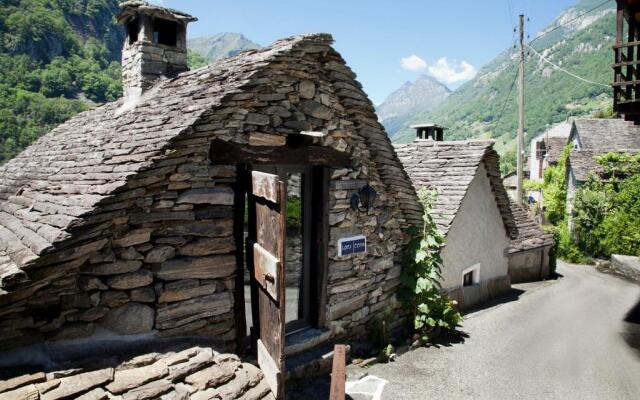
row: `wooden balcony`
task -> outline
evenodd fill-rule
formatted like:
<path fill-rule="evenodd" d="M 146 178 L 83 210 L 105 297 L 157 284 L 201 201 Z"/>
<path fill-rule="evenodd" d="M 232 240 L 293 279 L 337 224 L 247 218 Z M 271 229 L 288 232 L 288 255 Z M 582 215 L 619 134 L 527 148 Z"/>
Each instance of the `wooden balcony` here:
<path fill-rule="evenodd" d="M 616 37 L 616 43 L 613 47 L 614 53 L 614 62 L 612 66 L 614 73 L 613 91 L 614 111 L 623 115 L 625 119 L 640 122 L 640 0 L 617 0 Z"/>

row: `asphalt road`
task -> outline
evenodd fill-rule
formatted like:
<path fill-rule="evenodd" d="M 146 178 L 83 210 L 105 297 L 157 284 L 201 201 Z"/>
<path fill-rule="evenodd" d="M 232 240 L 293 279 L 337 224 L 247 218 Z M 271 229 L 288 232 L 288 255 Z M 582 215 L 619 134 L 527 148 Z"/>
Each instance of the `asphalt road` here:
<path fill-rule="evenodd" d="M 439 347 L 423 348 L 406 353 L 393 363 L 376 365 L 366 370 L 369 374 L 388 380 L 382 394 L 383 399 L 615 399 L 640 399 L 640 356 L 622 337 L 624 315 L 640 300 L 640 286 L 628 282 L 613 276 L 597 272 L 593 267 L 560 264 L 557 271 L 564 276 L 554 281 L 517 286 L 523 291 L 518 298 L 468 315 L 463 324 L 463 329 L 468 335 L 464 342 Z"/>

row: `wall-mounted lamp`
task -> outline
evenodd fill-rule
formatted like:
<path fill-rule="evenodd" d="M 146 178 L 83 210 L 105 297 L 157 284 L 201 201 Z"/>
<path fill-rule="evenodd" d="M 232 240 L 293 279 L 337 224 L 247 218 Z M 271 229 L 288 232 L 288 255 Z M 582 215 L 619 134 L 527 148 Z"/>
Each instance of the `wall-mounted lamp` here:
<path fill-rule="evenodd" d="M 357 192 L 353 194 L 351 198 L 350 203 L 351 207 L 354 211 L 367 212 L 374 206 L 375 200 L 378 194 L 370 185 L 366 185 Z"/>

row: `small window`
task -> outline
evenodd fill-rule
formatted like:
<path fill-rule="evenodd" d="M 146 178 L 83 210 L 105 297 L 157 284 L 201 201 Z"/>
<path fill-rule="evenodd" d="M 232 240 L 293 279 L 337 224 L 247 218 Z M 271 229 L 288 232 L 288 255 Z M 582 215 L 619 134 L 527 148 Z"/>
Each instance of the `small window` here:
<path fill-rule="evenodd" d="M 546 153 L 546 146 L 544 142 L 542 141 L 538 141 L 540 142 L 536 142 L 536 158 L 538 159 L 542 159 L 545 157 Z"/>
<path fill-rule="evenodd" d="M 133 44 L 138 41 L 138 37 L 140 29 L 140 22 L 139 18 L 135 18 L 127 24 L 127 29 L 129 40 L 129 44 Z"/>
<path fill-rule="evenodd" d="M 479 263 L 465 269 L 462 273 L 462 283 L 463 287 L 478 285 L 480 282 L 480 265 Z"/>
<path fill-rule="evenodd" d="M 463 275 L 463 286 L 465 287 L 474 285 L 473 284 L 473 279 L 474 271 L 471 271 Z"/>
<path fill-rule="evenodd" d="M 176 46 L 177 42 L 178 29 L 178 25 L 176 22 L 162 19 L 154 19 L 153 40 L 154 43 L 169 46 Z"/>

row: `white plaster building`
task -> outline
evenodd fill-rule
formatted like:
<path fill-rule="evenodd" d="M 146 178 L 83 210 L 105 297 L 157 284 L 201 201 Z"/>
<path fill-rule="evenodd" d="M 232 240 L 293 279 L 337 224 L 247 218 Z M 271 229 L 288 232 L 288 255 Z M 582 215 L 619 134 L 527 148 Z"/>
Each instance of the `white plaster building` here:
<path fill-rule="evenodd" d="M 396 145 L 396 151 L 416 189 L 428 188 L 437 190 L 439 194 L 434 205 L 435 218 L 439 228 L 446 238 L 442 254 L 444 264 L 442 286 L 459 304 L 460 308 L 467 308 L 509 290 L 508 259 L 507 255 L 511 238 L 517 237 L 517 231 L 511 211 L 507 194 L 500 178 L 498 156 L 491 141 L 453 141 L 447 142 L 417 139 L 412 144 Z"/>

